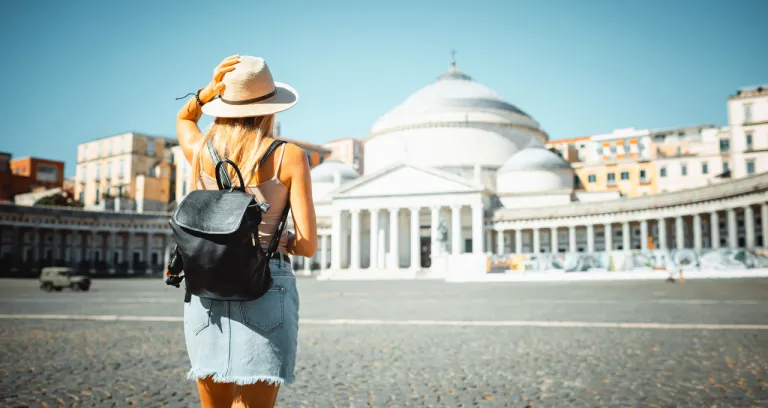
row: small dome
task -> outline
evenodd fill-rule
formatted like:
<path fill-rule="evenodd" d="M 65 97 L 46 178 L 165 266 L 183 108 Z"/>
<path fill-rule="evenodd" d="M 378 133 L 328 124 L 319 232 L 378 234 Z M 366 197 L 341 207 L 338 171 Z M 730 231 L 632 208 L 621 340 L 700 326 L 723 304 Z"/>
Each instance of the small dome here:
<path fill-rule="evenodd" d="M 503 166 L 499 169 L 498 173 L 506 172 L 528 170 L 557 169 L 570 169 L 570 164 L 557 154 L 543 147 L 529 147 L 516 153 L 505 162 Z"/>
<path fill-rule="evenodd" d="M 352 166 L 337 160 L 327 160 L 313 168 L 310 172 L 311 179 L 313 183 L 325 183 L 323 182 L 333 183 L 334 181 L 335 174 L 340 174 L 340 180 L 342 183 L 359 177 L 359 175 Z"/>

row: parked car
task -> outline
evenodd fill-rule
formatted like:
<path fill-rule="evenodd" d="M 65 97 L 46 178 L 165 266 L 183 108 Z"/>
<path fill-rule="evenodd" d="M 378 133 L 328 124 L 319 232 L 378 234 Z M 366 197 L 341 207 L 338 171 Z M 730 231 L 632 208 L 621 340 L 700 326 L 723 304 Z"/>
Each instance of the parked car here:
<path fill-rule="evenodd" d="M 60 291 L 64 288 L 68 287 L 76 291 L 80 290 L 85 291 L 89 290 L 91 284 L 91 280 L 89 276 L 69 267 L 46 267 L 42 269 L 39 280 L 41 289 L 47 292 L 56 291 Z"/>

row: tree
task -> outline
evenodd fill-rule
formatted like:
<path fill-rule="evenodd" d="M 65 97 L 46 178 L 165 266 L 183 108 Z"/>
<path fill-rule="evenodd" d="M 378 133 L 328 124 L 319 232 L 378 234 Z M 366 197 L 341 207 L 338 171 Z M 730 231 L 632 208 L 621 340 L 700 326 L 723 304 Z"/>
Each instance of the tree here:
<path fill-rule="evenodd" d="M 49 196 L 43 197 L 38 200 L 34 203 L 34 206 L 49 206 L 72 207 L 80 207 L 84 206 L 69 195 L 65 193 L 58 193 Z"/>

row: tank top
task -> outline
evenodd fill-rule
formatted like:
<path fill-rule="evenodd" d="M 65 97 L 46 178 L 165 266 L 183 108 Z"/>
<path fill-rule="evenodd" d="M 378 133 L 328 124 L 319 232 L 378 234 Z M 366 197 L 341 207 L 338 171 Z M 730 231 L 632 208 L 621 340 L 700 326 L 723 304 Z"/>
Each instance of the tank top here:
<path fill-rule="evenodd" d="M 246 192 L 253 194 L 258 202 L 264 202 L 270 205 L 269 210 L 262 215 L 262 220 L 259 226 L 259 241 L 263 250 L 267 249 L 278 227 L 282 213 L 288 203 L 289 195 L 289 189 L 279 180 L 278 176 L 284 154 L 286 143 L 280 146 L 280 155 L 274 177 L 261 183 L 246 186 Z M 199 189 L 213 190 L 218 190 L 216 179 L 201 170 L 200 179 L 198 186 Z M 278 252 L 286 253 L 285 242 L 280 242 L 278 248 Z M 258 163 L 253 173 L 258 172 Z"/>

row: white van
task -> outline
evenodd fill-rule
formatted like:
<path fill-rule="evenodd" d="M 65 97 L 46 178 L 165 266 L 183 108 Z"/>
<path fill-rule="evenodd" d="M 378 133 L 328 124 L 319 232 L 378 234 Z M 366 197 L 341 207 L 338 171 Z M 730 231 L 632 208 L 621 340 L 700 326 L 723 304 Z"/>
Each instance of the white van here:
<path fill-rule="evenodd" d="M 47 292 L 56 291 L 61 291 L 63 288 L 68 287 L 76 291 L 80 290 L 85 291 L 89 290 L 91 283 L 90 276 L 79 274 L 74 269 L 67 267 L 46 267 L 42 269 L 39 280 L 41 289 Z"/>

